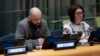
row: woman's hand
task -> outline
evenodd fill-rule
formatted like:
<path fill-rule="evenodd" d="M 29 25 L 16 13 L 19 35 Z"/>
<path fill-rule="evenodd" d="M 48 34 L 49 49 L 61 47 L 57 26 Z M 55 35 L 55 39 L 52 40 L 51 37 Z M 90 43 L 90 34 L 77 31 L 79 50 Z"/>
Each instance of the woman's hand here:
<path fill-rule="evenodd" d="M 89 39 L 86 37 L 81 37 L 80 40 L 86 39 L 87 40 Z"/>

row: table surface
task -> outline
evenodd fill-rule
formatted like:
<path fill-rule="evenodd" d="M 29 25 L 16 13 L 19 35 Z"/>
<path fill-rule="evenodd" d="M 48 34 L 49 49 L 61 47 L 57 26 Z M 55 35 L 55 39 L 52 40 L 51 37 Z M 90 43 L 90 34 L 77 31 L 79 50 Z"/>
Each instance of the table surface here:
<path fill-rule="evenodd" d="M 38 50 L 34 50 L 30 52 L 27 53 L 27 54 L 13 55 L 11 56 L 100 56 L 100 45 L 96 45 L 92 46 L 81 46 L 77 47 L 74 49 L 70 49 L 58 50 L 48 49 L 44 50 L 42 49 Z M 2 53 L 0 56 L 4 56 Z"/>

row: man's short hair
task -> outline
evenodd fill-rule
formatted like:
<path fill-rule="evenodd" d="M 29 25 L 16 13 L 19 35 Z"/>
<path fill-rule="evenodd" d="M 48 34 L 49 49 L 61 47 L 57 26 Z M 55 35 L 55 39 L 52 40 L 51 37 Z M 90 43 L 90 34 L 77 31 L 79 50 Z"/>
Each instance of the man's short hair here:
<path fill-rule="evenodd" d="M 39 13 L 37 12 L 41 13 L 41 11 L 38 7 L 34 7 L 30 9 L 29 14 L 30 15 L 34 13 Z"/>

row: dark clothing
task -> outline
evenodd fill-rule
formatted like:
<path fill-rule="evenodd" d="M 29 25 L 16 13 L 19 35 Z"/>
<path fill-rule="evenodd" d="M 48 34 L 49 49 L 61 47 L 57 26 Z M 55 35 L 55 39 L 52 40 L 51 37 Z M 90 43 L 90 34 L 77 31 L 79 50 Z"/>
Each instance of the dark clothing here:
<path fill-rule="evenodd" d="M 28 39 L 32 38 L 30 39 L 38 39 L 39 37 L 43 37 L 50 36 L 50 32 L 48 28 L 47 23 L 43 18 L 42 21 L 40 25 L 40 27 L 35 28 L 37 27 L 30 22 L 29 23 L 29 19 L 27 18 L 24 19 L 21 21 L 20 21 L 18 25 L 15 33 L 15 37 L 16 39 L 20 39 L 24 38 Z"/>

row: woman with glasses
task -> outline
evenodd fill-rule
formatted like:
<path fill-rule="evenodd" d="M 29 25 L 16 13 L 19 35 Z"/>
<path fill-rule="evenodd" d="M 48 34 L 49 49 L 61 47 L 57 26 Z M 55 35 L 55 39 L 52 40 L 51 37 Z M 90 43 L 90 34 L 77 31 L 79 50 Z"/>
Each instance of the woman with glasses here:
<path fill-rule="evenodd" d="M 82 6 L 78 5 L 73 5 L 69 8 L 68 13 L 70 20 L 70 22 L 68 24 L 64 24 L 63 27 L 63 34 L 76 34 L 80 32 L 82 33 L 82 34 L 79 40 L 80 43 L 84 42 L 84 43 L 88 42 L 89 34 L 90 36 L 90 30 L 89 32 L 90 28 L 89 24 L 87 24 L 84 20 L 85 11 L 84 10 Z"/>

